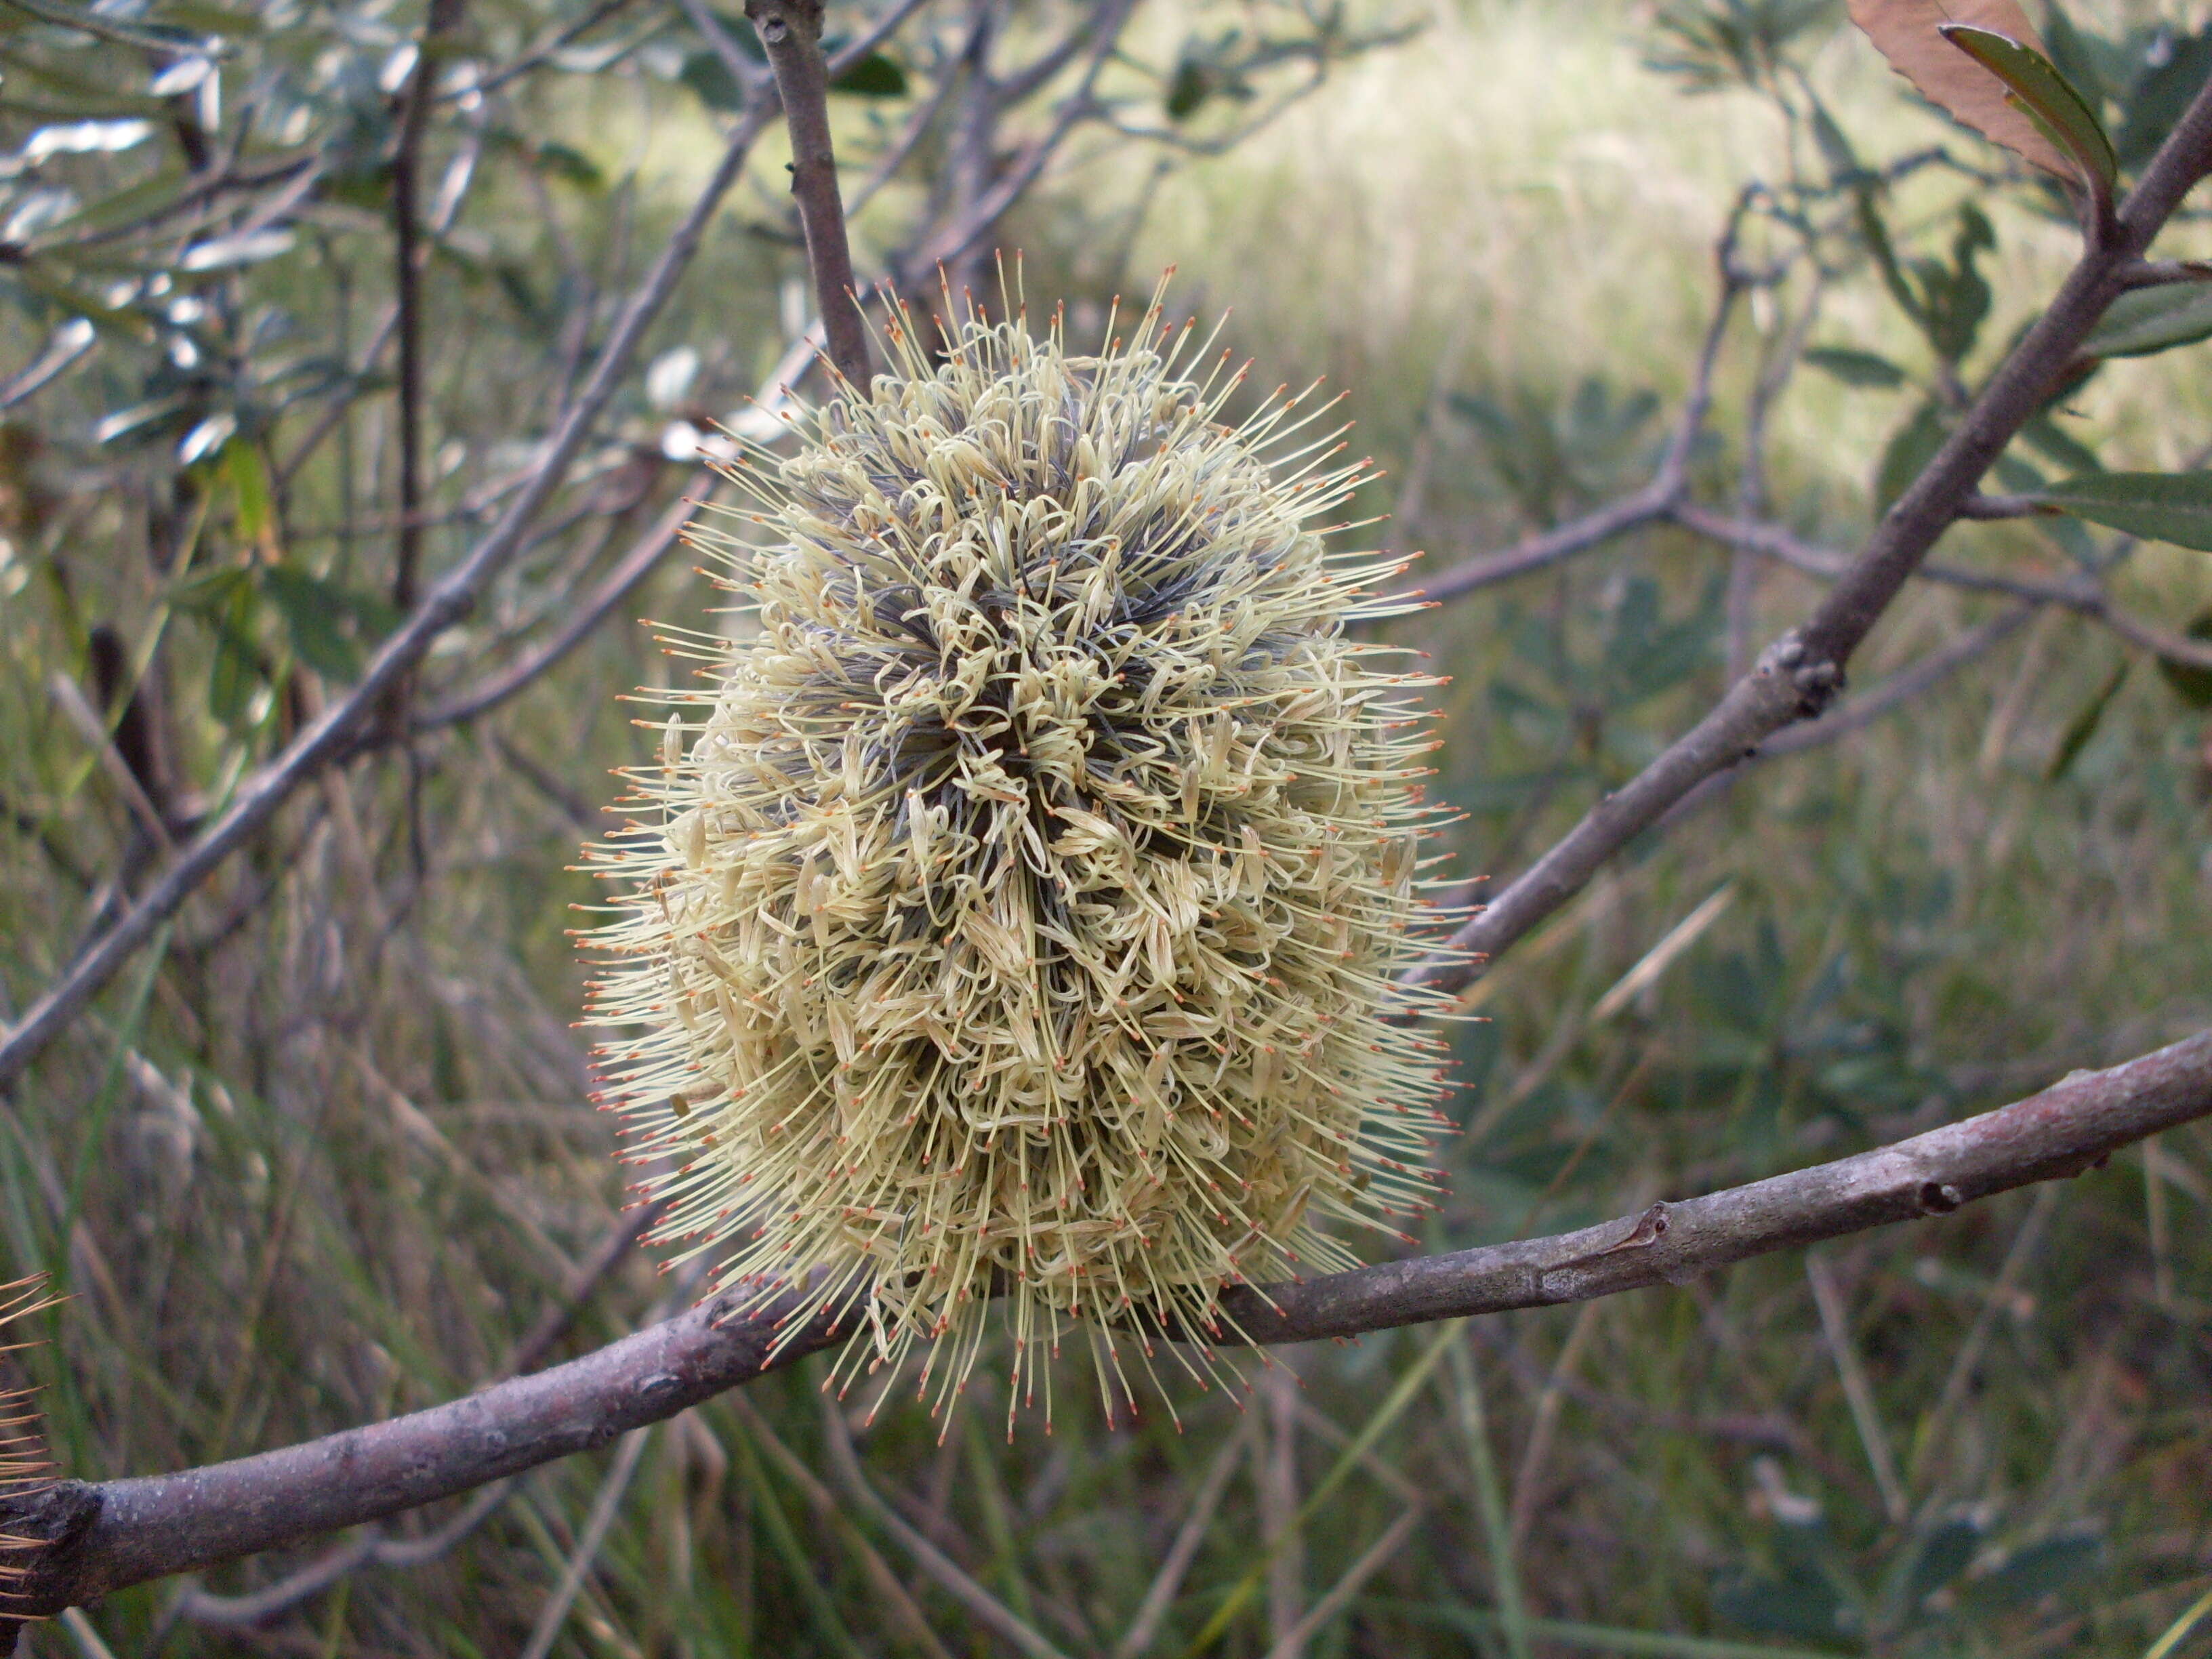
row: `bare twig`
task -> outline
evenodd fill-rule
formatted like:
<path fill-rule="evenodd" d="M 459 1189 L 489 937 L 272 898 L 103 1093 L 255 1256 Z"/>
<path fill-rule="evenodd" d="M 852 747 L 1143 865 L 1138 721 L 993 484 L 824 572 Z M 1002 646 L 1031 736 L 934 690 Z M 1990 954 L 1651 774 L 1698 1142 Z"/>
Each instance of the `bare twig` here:
<path fill-rule="evenodd" d="M 774 101 L 763 97 L 747 110 L 726 139 L 722 158 L 619 317 L 582 391 L 562 412 L 533 468 L 495 526 L 424 595 L 422 602 L 380 648 L 357 684 L 307 726 L 280 755 L 238 789 L 228 811 L 206 826 L 145 893 L 10 1026 L 0 1043 L 0 1089 L 9 1084 L 228 856 L 254 837 L 299 788 L 352 750 L 365 719 L 412 670 L 441 634 L 471 611 L 487 585 L 519 550 L 532 524 L 556 489 L 628 368 L 638 346 L 694 258 L 721 199 L 741 174 L 752 145 L 777 111 Z M 832 76 L 858 62 L 915 9 L 921 0 L 907 0 L 841 50 L 827 68 Z"/>
<path fill-rule="evenodd" d="M 745 11 L 765 47 L 784 107 L 793 153 L 792 191 L 799 209 L 830 362 L 853 386 L 865 389 L 871 376 L 866 330 L 860 312 L 827 112 L 828 75 L 819 44 L 822 27 L 822 0 L 746 0 Z"/>
<path fill-rule="evenodd" d="M 1562 1408 L 1566 1383 L 1574 1376 L 1595 1323 L 1598 1304 L 1592 1301 L 1581 1309 L 1539 1395 L 1526 1444 L 1514 1479 L 1509 1516 L 1508 1545 L 1516 1557 L 1523 1550 L 1535 1518 L 1544 1464 L 1547 1460 Z"/>
<path fill-rule="evenodd" d="M 2100 623 L 2136 647 L 2186 665 L 2212 668 L 2212 643 L 2160 629 L 2118 606 L 2088 577 L 2063 582 L 2008 575 L 1929 562 L 1917 569 L 1914 579 L 1969 591 L 2002 594 L 2037 605 L 2058 606 Z M 1769 557 L 1809 575 L 1833 580 L 1850 567 L 1847 557 L 1811 544 L 1779 526 L 1734 518 L 1684 501 L 1670 511 L 1673 520 L 1696 534 Z"/>
<path fill-rule="evenodd" d="M 843 1416 L 832 1399 L 824 1395 L 823 1419 L 834 1473 L 847 1492 L 905 1550 L 933 1580 L 966 1607 L 980 1623 L 1000 1635 L 1030 1659 L 1066 1659 L 1058 1649 L 975 1581 L 893 1509 L 867 1481 Z"/>
<path fill-rule="evenodd" d="M 472 720 L 520 692 L 562 660 L 607 617 L 678 544 L 682 531 L 701 505 L 711 499 L 720 481 L 711 471 L 702 471 L 612 568 L 589 596 L 568 609 L 557 631 L 507 665 L 418 714 L 414 729 L 428 730 Z"/>
<path fill-rule="evenodd" d="M 734 1396 L 731 1403 L 759 1447 L 803 1494 L 819 1521 L 840 1534 L 845 1545 L 854 1552 L 876 1594 L 929 1659 L 951 1659 L 921 1609 L 892 1570 L 839 1504 L 836 1496 L 778 1437 L 769 1422 L 742 1396 Z"/>
<path fill-rule="evenodd" d="M 448 1553 L 495 1512 L 510 1495 L 514 1482 L 505 1479 L 478 1489 L 458 1515 L 422 1537 L 404 1540 L 367 1534 L 353 1540 L 261 1589 L 235 1596 L 214 1595 L 194 1585 L 186 1589 L 170 1610 L 169 1617 L 220 1627 L 250 1628 L 265 1624 L 358 1571 L 372 1567 L 402 1570 L 424 1565 Z"/>
<path fill-rule="evenodd" d="M 1848 1407 L 1890 1522 L 1901 1524 L 1909 1515 L 1909 1498 L 1897 1470 L 1894 1455 L 1851 1335 L 1840 1291 L 1825 1259 L 1816 1252 L 1808 1252 L 1804 1269 L 1814 1295 L 1826 1343 L 1843 1387 Z"/>
<path fill-rule="evenodd" d="M 1790 727 L 1761 742 L 1745 759 L 1746 763 L 1802 752 L 1841 739 L 1913 702 L 1964 666 L 1980 659 L 2020 629 L 2038 612 L 2035 605 L 2025 602 L 1999 613 L 1808 723 Z M 1669 828 L 1725 795 L 1744 770 L 1739 767 L 1711 775 L 1670 807 L 1660 822 Z"/>
<path fill-rule="evenodd" d="M 1307 1644 L 1338 1614 L 1404 1543 L 1425 1511 L 1419 1505 L 1408 1509 L 1355 1561 L 1334 1586 L 1320 1599 L 1298 1623 L 1269 1650 L 1268 1659 L 1297 1659 Z"/>
<path fill-rule="evenodd" d="M 1961 1343 L 1937 1398 L 1916 1437 L 1916 1449 L 1909 1470 L 1916 1479 L 1922 1474 L 1929 1459 L 1940 1449 L 1979 1366 L 2001 1310 L 2007 1305 L 2021 1273 L 2037 1249 L 2057 1200 L 2057 1188 L 2046 1188 L 2039 1194 L 2008 1249 L 1998 1273 L 1965 1340 Z"/>
<path fill-rule="evenodd" d="M 1257 1420 L 1249 1416 L 1222 1445 L 1201 1480 L 1184 1518 L 1136 1614 L 1113 1650 L 1113 1659 L 1139 1659 L 1150 1649 L 1170 1606 L 1174 1601 L 1206 1535 L 1237 1463 L 1255 1438 Z"/>
<path fill-rule="evenodd" d="M 378 1519 L 600 1444 L 833 1344 L 848 1333 L 830 1316 L 791 1324 L 804 1298 L 781 1299 L 740 1314 L 735 1290 L 580 1358 L 448 1403 L 307 1443 L 183 1473 L 90 1485 L 66 1480 L 28 1498 L 0 1502 L 0 1530 L 46 1546 L 21 1555 L 27 1575 L 0 1612 L 46 1613 L 123 1587 Z M 1224 1310 L 1257 1340 L 1272 1343 L 1346 1336 L 1426 1322 L 1584 1300 L 1691 1279 L 1741 1260 L 1891 1223 L 1944 1214 L 1995 1193 L 2081 1173 L 2136 1139 L 2212 1114 L 2212 1030 L 2104 1071 L 2076 1073 L 2033 1097 L 1884 1148 L 1559 1236 L 1400 1261 L 1295 1284 L 1228 1291 Z"/>
<path fill-rule="evenodd" d="M 554 1592 L 542 1609 L 522 1654 L 522 1659 L 544 1659 L 559 1634 L 613 1522 L 651 1434 L 651 1425 L 631 1431 L 622 1441 L 613 1464 L 604 1479 Z"/>
<path fill-rule="evenodd" d="M 610 17 L 629 7 L 635 0 L 601 0 L 599 4 L 501 68 L 466 85 L 452 88 L 437 95 L 441 99 L 459 99 L 471 93 L 487 94 L 548 60 Z"/>
<path fill-rule="evenodd" d="M 1571 522 L 1527 539 L 1510 550 L 1464 561 L 1424 580 L 1417 591 L 1432 602 L 1443 602 L 1547 566 L 1670 514 L 1688 488 L 1687 464 L 1711 409 L 1713 378 L 1723 337 L 1745 285 L 1732 260 L 1735 226 L 1742 212 L 1740 205 L 1720 243 L 1721 292 L 1710 320 L 1682 410 L 1649 483 Z"/>
<path fill-rule="evenodd" d="M 395 324 L 398 340 L 397 422 L 398 528 L 392 592 L 392 606 L 403 616 L 413 608 L 417 594 L 422 538 L 420 525 L 422 410 L 421 284 L 423 273 L 417 173 L 431 105 L 439 41 L 460 21 L 463 0 L 431 0 L 415 63 L 400 94 L 400 118 L 392 167 L 392 209 L 393 222 Z"/>

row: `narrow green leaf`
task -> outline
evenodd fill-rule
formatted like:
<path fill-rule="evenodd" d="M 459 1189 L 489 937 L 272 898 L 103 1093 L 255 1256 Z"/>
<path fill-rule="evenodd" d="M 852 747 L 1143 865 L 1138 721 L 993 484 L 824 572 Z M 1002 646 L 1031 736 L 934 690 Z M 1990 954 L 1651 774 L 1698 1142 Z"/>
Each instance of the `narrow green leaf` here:
<path fill-rule="evenodd" d="M 249 441 L 228 443 L 222 452 L 224 471 L 236 495 L 238 534 L 240 539 L 250 545 L 261 545 L 273 535 L 274 524 L 270 489 L 266 471 L 258 447 Z"/>
<path fill-rule="evenodd" d="M 881 52 L 870 52 L 829 83 L 830 91 L 875 98 L 896 98 L 906 95 L 909 88 L 905 72 L 897 62 Z"/>
<path fill-rule="evenodd" d="M 2038 493 L 2038 498 L 2073 515 L 2137 537 L 2212 553 L 2212 471 L 2184 473 L 2104 472 L 2064 479 Z"/>
<path fill-rule="evenodd" d="M 215 621 L 216 641 L 210 672 L 209 706 L 210 714 L 228 727 L 242 724 L 260 678 L 253 638 L 258 599 L 252 583 L 241 581 L 231 587 L 228 602 Z"/>
<path fill-rule="evenodd" d="M 571 146 L 550 141 L 538 146 L 534 160 L 540 172 L 584 190 L 598 190 L 606 183 L 603 171 L 588 156 Z"/>
<path fill-rule="evenodd" d="M 1938 452 L 1948 434 L 1940 408 L 1932 403 L 1923 403 L 1891 439 L 1881 459 L 1875 482 L 1875 509 L 1877 515 L 1887 512 Z"/>
<path fill-rule="evenodd" d="M 2177 697 L 2190 708 L 2199 710 L 2212 709 L 2212 670 L 2162 656 L 2156 659 L 2160 672 Z M 2206 611 L 2192 621 L 2185 631 L 2186 638 L 2212 643 L 2212 611 Z"/>
<path fill-rule="evenodd" d="M 2108 708 L 2123 685 L 2133 660 L 2124 657 L 2100 690 L 2068 725 L 2045 771 L 2045 782 L 2057 782 L 2065 777 L 2100 727 Z"/>
<path fill-rule="evenodd" d="M 1964 24 L 1942 24 L 1938 31 L 1952 44 L 2003 80 L 2014 100 L 2079 166 L 2087 182 L 2104 198 L 2108 198 L 2118 176 L 2118 164 L 2112 140 L 2087 100 L 2039 51 L 1995 32 Z"/>
<path fill-rule="evenodd" d="M 262 574 L 267 594 L 284 619 L 294 651 L 302 663 L 324 678 L 345 684 L 358 678 L 362 660 L 359 648 L 344 629 L 349 609 L 330 584 L 291 564 L 280 564 L 268 568 Z"/>
<path fill-rule="evenodd" d="M 687 55 L 678 77 L 710 109 L 732 112 L 742 110 L 745 101 L 744 88 L 714 51 L 703 49 Z"/>
<path fill-rule="evenodd" d="M 1803 361 L 1850 386 L 1889 389 L 1905 384 L 1905 371 L 1878 355 L 1849 348 L 1822 348 L 1809 349 L 1803 354 Z"/>
<path fill-rule="evenodd" d="M 2212 337 L 2212 282 L 2166 284 L 2126 292 L 2115 300 L 2081 348 L 2083 356 L 2120 357 L 2149 355 Z"/>

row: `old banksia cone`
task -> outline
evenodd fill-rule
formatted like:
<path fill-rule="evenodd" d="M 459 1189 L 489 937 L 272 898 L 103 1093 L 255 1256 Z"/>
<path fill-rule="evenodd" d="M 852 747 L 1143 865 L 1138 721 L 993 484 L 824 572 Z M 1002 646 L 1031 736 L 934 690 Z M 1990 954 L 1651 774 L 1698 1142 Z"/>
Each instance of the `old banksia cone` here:
<path fill-rule="evenodd" d="M 805 418 L 796 455 L 755 458 L 734 474 L 758 500 L 744 538 L 693 531 L 758 613 L 739 640 L 696 635 L 708 682 L 670 722 L 660 768 L 633 775 L 654 811 L 596 855 L 628 888 L 594 942 L 611 957 L 593 1012 L 623 1031 L 602 1054 L 635 1156 L 672 1205 L 662 1237 L 711 1257 L 716 1280 L 849 1319 L 854 1336 L 840 1371 L 927 1348 L 920 1378 L 935 1409 L 966 1379 L 1003 1295 L 1018 1396 L 1039 1348 L 1078 1328 L 1091 1335 L 1109 1414 L 1160 1331 L 1233 1340 L 1220 1291 L 1355 1261 L 1324 1224 L 1399 1231 L 1426 1201 L 1439 1082 L 1434 1046 L 1406 1022 L 1430 1003 L 1395 978 L 1426 940 L 1414 866 L 1432 812 L 1423 802 L 1426 678 L 1385 672 L 1345 624 L 1391 609 L 1370 591 L 1399 562 L 1328 551 L 1313 525 L 1358 482 L 1332 434 L 1304 441 L 1300 398 L 1279 399 L 1234 429 L 1219 420 L 1234 378 L 1188 379 L 1156 307 L 1099 356 L 971 318 L 933 368 L 905 327 L 887 331 L 899 370 Z M 1209 1351 L 1175 1348 L 1185 1365 L 1210 1370 Z"/>

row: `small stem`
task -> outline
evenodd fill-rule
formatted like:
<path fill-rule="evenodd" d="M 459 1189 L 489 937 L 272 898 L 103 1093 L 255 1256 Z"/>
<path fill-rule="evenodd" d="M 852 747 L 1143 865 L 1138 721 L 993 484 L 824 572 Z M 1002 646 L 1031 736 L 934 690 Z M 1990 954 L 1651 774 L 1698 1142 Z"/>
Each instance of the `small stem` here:
<path fill-rule="evenodd" d="M 830 362 L 855 388 L 865 388 L 870 378 L 870 357 L 864 323 L 855 295 L 856 287 L 838 183 L 826 101 L 829 78 L 820 46 L 823 13 L 820 0 L 748 0 L 744 9 L 766 49 L 784 108 L 793 150 L 792 191 L 798 204 Z"/>
<path fill-rule="evenodd" d="M 431 0 L 415 65 L 406 82 L 392 171 L 396 330 L 398 337 L 398 498 L 399 526 L 396 541 L 392 603 L 402 616 L 413 610 L 418 596 L 421 545 L 422 395 L 421 283 L 422 263 L 418 204 L 420 155 L 432 98 L 436 43 L 459 21 L 463 0 Z"/>

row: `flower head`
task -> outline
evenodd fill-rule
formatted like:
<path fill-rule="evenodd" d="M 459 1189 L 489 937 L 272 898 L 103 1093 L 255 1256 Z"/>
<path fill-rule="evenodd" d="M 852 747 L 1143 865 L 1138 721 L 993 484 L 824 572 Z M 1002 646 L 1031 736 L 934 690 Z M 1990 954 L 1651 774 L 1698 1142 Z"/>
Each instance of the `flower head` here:
<path fill-rule="evenodd" d="M 1433 1001 L 1398 978 L 1430 937 L 1414 869 L 1425 830 L 1426 677 L 1387 672 L 1345 624 L 1391 610 L 1370 588 L 1401 562 L 1329 552 L 1312 520 L 1347 497 L 1364 465 L 1334 466 L 1339 434 L 1304 441 L 1305 399 L 1278 398 L 1236 428 L 1219 418 L 1235 380 L 1192 380 L 1156 307 L 1097 356 L 971 317 L 933 368 L 903 327 L 888 331 L 902 369 L 805 416 L 797 454 L 740 468 L 757 501 L 750 540 L 695 528 L 694 538 L 757 602 L 757 628 L 735 642 L 704 635 L 708 684 L 670 725 L 660 769 L 632 775 L 658 813 L 595 854 L 629 888 L 594 940 L 612 959 L 594 994 L 597 1019 L 629 1030 L 602 1053 L 636 1156 L 664 1162 L 665 1239 L 710 1256 L 715 1278 L 854 1317 L 842 1374 L 926 1346 L 921 1386 L 941 1406 L 973 1368 L 994 1296 L 1007 1303 L 1017 1396 L 1038 1348 L 1079 1328 L 1092 1335 L 1109 1410 L 1131 1394 L 1124 1348 L 1151 1367 L 1150 1331 L 1223 1335 L 1222 1287 L 1355 1263 L 1332 1226 L 1399 1231 L 1433 1193 L 1425 1160 L 1441 1086 L 1434 1045 L 1407 1022 Z"/>

